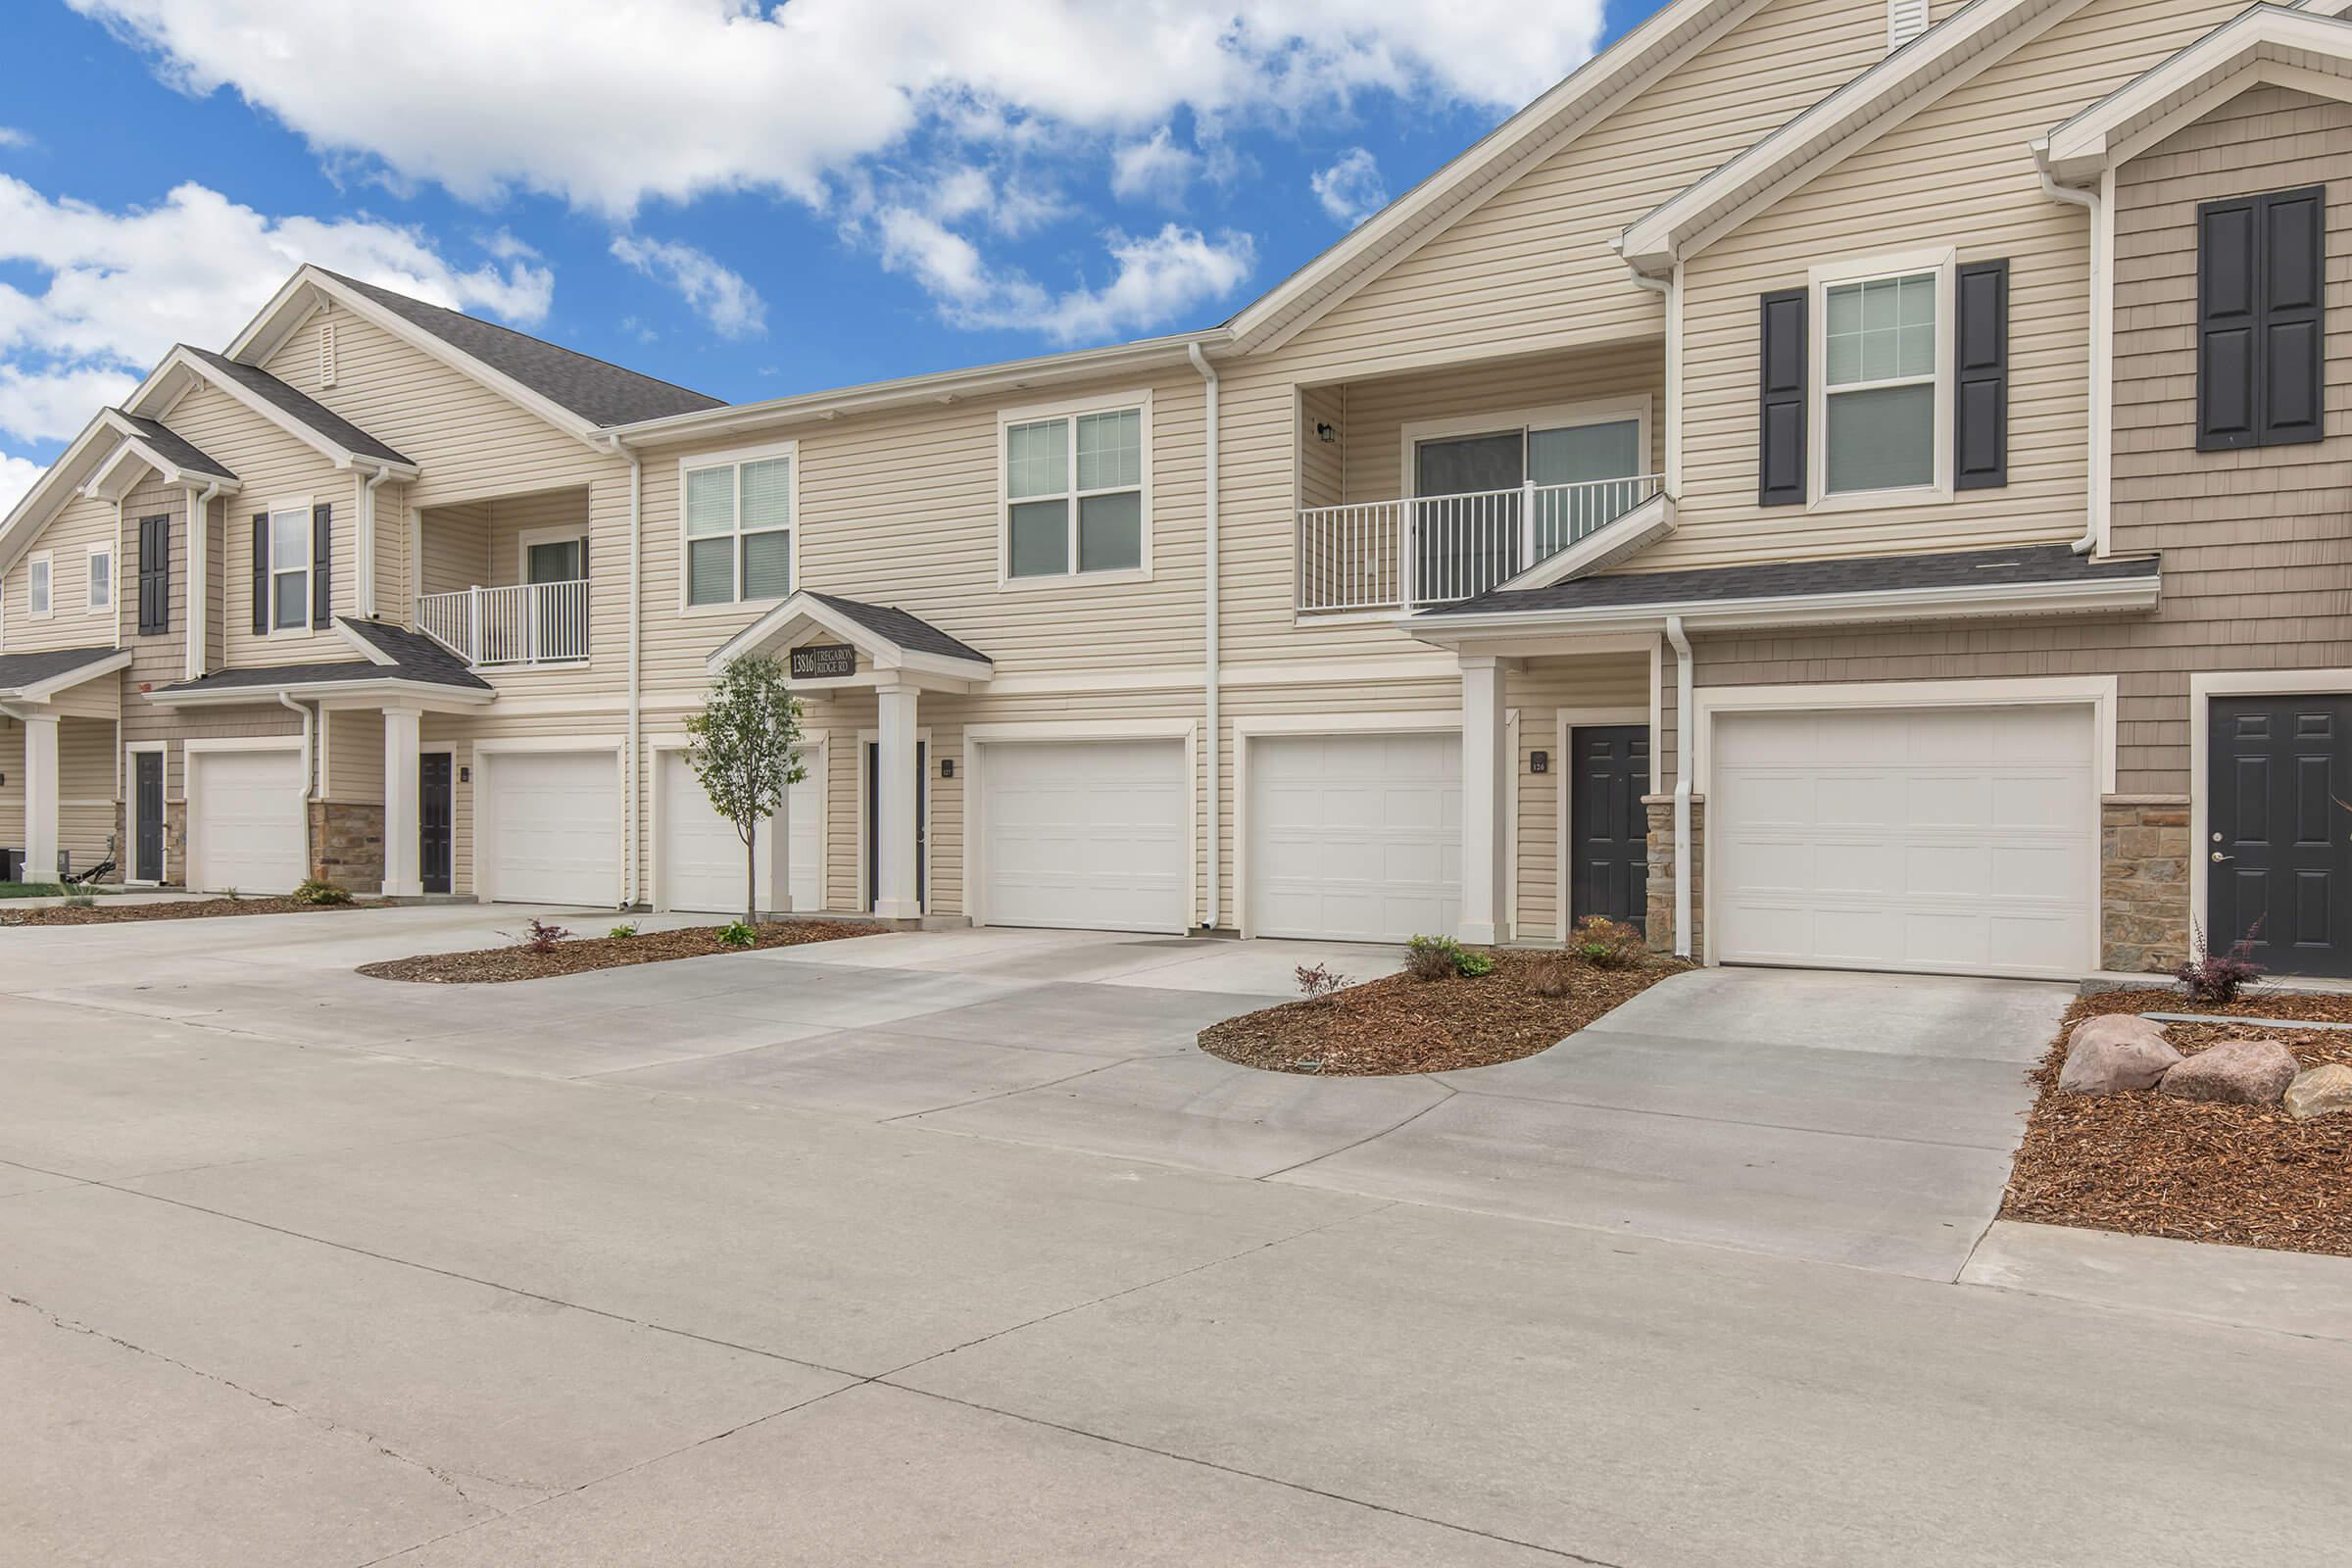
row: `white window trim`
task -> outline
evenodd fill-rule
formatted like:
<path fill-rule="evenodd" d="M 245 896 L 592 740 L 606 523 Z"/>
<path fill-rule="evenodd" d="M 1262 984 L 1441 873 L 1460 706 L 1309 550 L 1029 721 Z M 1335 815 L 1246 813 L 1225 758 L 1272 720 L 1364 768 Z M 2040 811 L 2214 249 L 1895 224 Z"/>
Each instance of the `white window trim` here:
<path fill-rule="evenodd" d="M 1952 500 L 1952 415 L 1955 374 L 1955 300 L 1956 247 L 1943 247 L 1851 259 L 1813 268 L 1808 273 L 1807 325 L 1807 368 L 1808 512 L 1878 510 Z M 1926 485 L 1832 494 L 1827 489 L 1827 436 L 1826 292 L 1834 285 L 1931 271 L 1936 276 L 1935 404 L 1931 424 L 1934 444 L 1933 481 Z"/>
<path fill-rule="evenodd" d="M 50 619 L 56 613 L 57 584 L 52 552 L 44 550 L 28 556 L 26 573 L 27 613 L 30 618 L 40 620 Z M 36 575 L 43 582 L 46 604 L 36 604 L 33 587 Z"/>
<path fill-rule="evenodd" d="M 115 610 L 118 602 L 117 574 L 115 570 L 115 548 L 110 542 L 87 546 L 85 556 L 85 610 L 90 612 Z M 102 602 L 98 599 L 95 590 L 97 563 L 103 558 L 106 562 L 106 599 Z"/>
<path fill-rule="evenodd" d="M 317 547 L 316 508 L 310 495 L 269 502 L 265 509 L 270 548 L 268 582 L 268 631 L 265 638 L 271 640 L 314 635 L 315 596 L 314 572 Z M 276 580 L 282 575 L 292 575 L 292 568 L 281 568 L 276 552 L 275 520 L 278 515 L 299 512 L 304 520 L 307 548 L 303 551 L 300 570 L 304 580 L 304 613 L 298 625 L 280 627 L 276 621 Z"/>
<path fill-rule="evenodd" d="M 522 531 L 517 536 L 516 584 L 529 583 L 528 573 L 529 552 L 534 545 L 578 541 L 581 545 L 584 562 L 590 531 L 587 520 L 574 525 L 554 526 Z M 584 577 L 575 580 L 589 580 Z"/>
<path fill-rule="evenodd" d="M 1418 498 L 1417 448 L 1422 442 L 1487 434 L 1499 435 L 1536 429 L 1558 429 L 1635 419 L 1639 426 L 1638 442 L 1643 473 L 1652 472 L 1652 397 L 1645 393 L 1639 396 L 1518 409 L 1409 423 L 1400 428 L 1400 469 L 1402 499 Z M 1395 612 L 1378 612 L 1378 617 L 1393 617 Z"/>
<path fill-rule="evenodd" d="M 804 529 L 801 494 L 802 467 L 796 439 L 749 447 L 695 454 L 678 459 L 675 477 L 675 497 L 677 539 L 677 611 L 684 616 L 735 615 L 747 605 L 774 606 L 802 586 L 801 548 Z M 721 467 L 740 468 L 744 464 L 786 457 L 791 463 L 788 492 L 788 564 L 790 587 L 786 595 L 758 599 L 740 598 L 741 583 L 737 581 L 738 597 L 717 604 L 694 605 L 690 601 L 687 479 L 690 472 Z M 736 526 L 727 537 L 739 542 L 742 537 L 740 472 L 736 482 Z M 731 570 L 740 578 L 741 557 L 739 543 L 731 556 Z"/>
<path fill-rule="evenodd" d="M 999 589 L 1016 592 L 1083 585 L 1144 582 L 1152 580 L 1153 562 L 1153 412 L 1152 391 L 1148 388 L 1109 393 L 1051 404 L 1000 409 L 996 430 L 997 503 L 995 520 Z M 1076 443 L 1074 420 L 1081 415 L 1137 411 L 1142 464 L 1138 567 L 1091 571 L 1077 570 L 1078 491 L 1075 484 Z M 1061 494 L 1070 501 L 1070 567 L 1064 572 L 1014 577 L 1009 570 L 1009 467 L 1008 433 L 1010 426 L 1057 418 L 1073 420 L 1068 445 L 1071 488 Z"/>

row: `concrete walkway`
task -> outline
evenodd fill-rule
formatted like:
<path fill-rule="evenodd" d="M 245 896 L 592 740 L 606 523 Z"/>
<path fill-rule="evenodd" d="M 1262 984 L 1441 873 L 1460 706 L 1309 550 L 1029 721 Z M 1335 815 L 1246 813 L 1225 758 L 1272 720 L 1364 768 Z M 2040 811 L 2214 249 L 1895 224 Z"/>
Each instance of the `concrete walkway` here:
<path fill-rule="evenodd" d="M 1718 973 L 1679 978 L 1545 1056 L 1440 1081 L 1319 1081 L 1246 1073 L 1192 1048 L 1200 1024 L 1288 993 L 1293 966 L 1323 957 L 1361 977 L 1394 960 L 1384 953 L 1043 933 L 915 934 L 478 989 L 396 986 L 353 975 L 357 961 L 495 941 L 532 911 L 436 907 L 0 934 L 0 1346 L 12 1419 L 0 1425 L 0 1561 L 125 1564 L 1357 1563 L 2332 1563 L 2347 1533 L 2352 1284 L 2342 1263 L 1986 1225 L 2022 1100 L 2017 1063 L 2048 1036 L 2062 991 L 1988 983 Z"/>

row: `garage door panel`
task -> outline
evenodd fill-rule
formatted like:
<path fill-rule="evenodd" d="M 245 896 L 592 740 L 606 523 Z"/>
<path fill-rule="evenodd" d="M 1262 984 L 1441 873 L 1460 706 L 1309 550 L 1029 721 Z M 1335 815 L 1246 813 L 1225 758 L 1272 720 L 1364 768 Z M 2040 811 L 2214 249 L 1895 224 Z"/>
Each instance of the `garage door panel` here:
<path fill-rule="evenodd" d="M 608 906 L 617 902 L 619 887 L 619 800 L 617 759 L 612 752 L 494 753 L 488 760 L 486 812 L 492 829 L 488 853 L 490 894 L 495 901 Z"/>
<path fill-rule="evenodd" d="M 1190 808 L 1182 742 L 1168 741 L 992 743 L 983 750 L 981 789 L 981 914 L 989 924 L 1182 932 L 1190 927 Z"/>
<path fill-rule="evenodd" d="M 661 752 L 662 815 L 659 852 L 663 907 L 683 911 L 740 913 L 745 896 L 745 849 L 734 826 L 718 815 L 682 750 L 668 749 Z M 821 843 L 814 753 L 803 752 L 809 775 L 790 788 L 790 876 L 795 909 L 818 908 Z M 765 835 L 774 830 L 772 821 L 761 830 L 759 902 L 761 908 L 774 907 Z"/>
<path fill-rule="evenodd" d="M 1247 875 L 1250 929 L 1259 935 L 1397 942 L 1417 933 L 1450 933 L 1459 922 L 1461 868 L 1460 746 L 1451 733 L 1414 733 L 1263 737 L 1252 740 L 1249 751 Z"/>
<path fill-rule="evenodd" d="M 1714 837 L 1709 943 L 1723 960 L 1937 970 L 2077 974 L 2092 956 L 2094 731 L 2086 708 L 1881 710 L 1862 714 L 1731 714 L 1717 720 L 1709 832 Z M 1862 746 L 1878 753 L 1867 762 L 1851 760 Z"/>
<path fill-rule="evenodd" d="M 308 877 L 308 828 L 302 800 L 303 772 L 302 754 L 293 748 L 248 751 L 193 751 L 188 760 L 194 783 L 190 831 L 196 879 L 205 890 L 235 889 L 242 893 L 284 894 Z"/>

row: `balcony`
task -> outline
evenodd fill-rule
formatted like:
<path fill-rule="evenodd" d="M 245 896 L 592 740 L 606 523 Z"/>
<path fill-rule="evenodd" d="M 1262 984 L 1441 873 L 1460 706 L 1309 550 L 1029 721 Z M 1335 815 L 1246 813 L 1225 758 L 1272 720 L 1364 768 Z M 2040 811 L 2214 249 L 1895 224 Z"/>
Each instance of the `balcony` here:
<path fill-rule="evenodd" d="M 1662 492 L 1662 475 L 1651 473 L 1566 484 L 1525 483 L 1517 487 L 1308 508 L 1298 514 L 1298 611 L 1310 613 L 1418 609 L 1458 602 L 1487 591 L 1592 537 Z"/>
<path fill-rule="evenodd" d="M 480 670 L 584 662 L 590 655 L 590 583 L 585 577 L 564 580 L 487 587 L 475 585 L 463 590 L 423 595 L 417 602 L 417 627 Z"/>

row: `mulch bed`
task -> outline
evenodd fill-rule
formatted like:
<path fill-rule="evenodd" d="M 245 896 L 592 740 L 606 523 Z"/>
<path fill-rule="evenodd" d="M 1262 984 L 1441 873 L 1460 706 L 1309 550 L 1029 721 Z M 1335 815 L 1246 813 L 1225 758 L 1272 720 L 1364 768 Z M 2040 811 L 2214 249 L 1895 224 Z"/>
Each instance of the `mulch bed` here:
<path fill-rule="evenodd" d="M 2069 1031 L 2083 1018 L 2102 1013 L 2169 1012 L 2352 1023 L 2352 997 L 2269 993 L 2223 1006 L 2191 1003 L 2167 990 L 2106 992 L 2080 1000 L 2070 1010 L 2042 1065 L 2031 1075 L 2040 1089 L 2001 1209 L 2004 1218 L 2249 1247 L 2352 1255 L 2352 1113 L 2295 1121 L 2282 1108 L 2186 1101 L 2151 1091 L 2101 1096 L 2062 1095 L 2055 1091 Z M 2303 1066 L 2352 1061 L 2352 1033 L 2216 1023 L 2165 1024 L 2171 1045 L 2187 1056 L 2228 1038 L 2274 1038 L 2288 1048 Z"/>
<path fill-rule="evenodd" d="M 511 982 L 692 957 L 748 952 L 847 939 L 880 933 L 887 928 L 861 921 L 778 921 L 759 924 L 755 949 L 730 948 L 718 942 L 719 925 L 644 932 L 628 938 L 601 937 L 568 939 L 540 954 L 520 946 L 421 956 L 362 965 L 357 972 L 376 978 L 429 984 L 464 984 Z"/>
<path fill-rule="evenodd" d="M 1343 990 L 1326 1000 L 1293 1002 L 1213 1024 L 1198 1036 L 1200 1049 L 1227 1061 L 1263 1070 L 1329 1076 L 1398 1075 L 1444 1072 L 1523 1058 L 1547 1049 L 1688 964 L 1665 959 L 1631 968 L 1604 969 L 1561 956 L 1495 952 L 1495 972 L 1476 979 L 1457 976 L 1425 982 L 1400 973 Z M 1543 997 L 1530 983 L 1538 964 L 1562 962 L 1571 978 L 1566 996 Z"/>
<path fill-rule="evenodd" d="M 84 906 L 61 906 L 0 912 L 0 925 L 24 926 L 72 926 L 141 921 L 270 914 L 327 912 L 376 906 L 367 904 L 321 905 L 300 903 L 289 897 L 255 897 L 238 899 L 173 900 L 138 904 L 105 903 Z"/>

